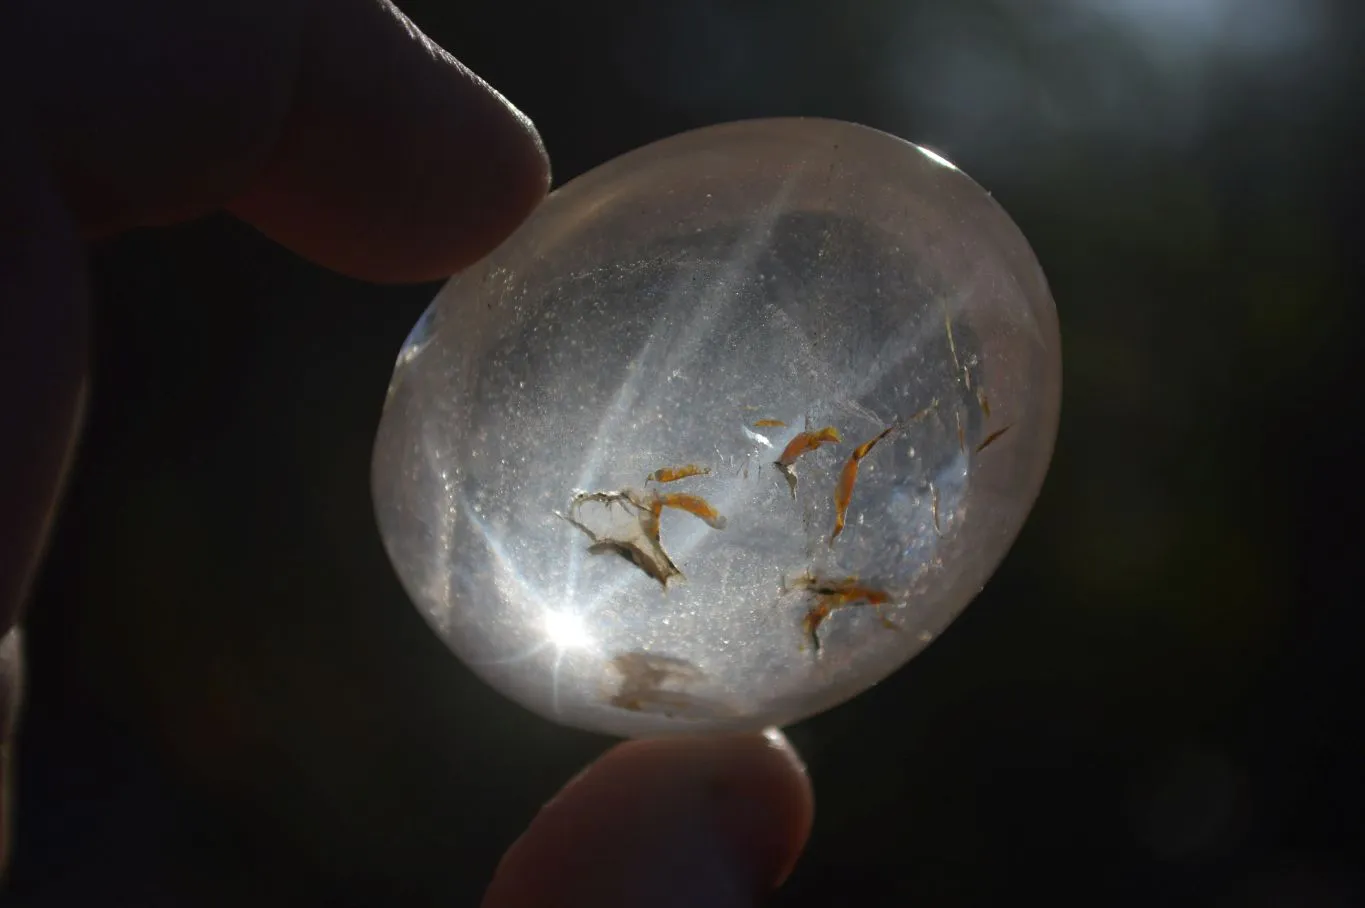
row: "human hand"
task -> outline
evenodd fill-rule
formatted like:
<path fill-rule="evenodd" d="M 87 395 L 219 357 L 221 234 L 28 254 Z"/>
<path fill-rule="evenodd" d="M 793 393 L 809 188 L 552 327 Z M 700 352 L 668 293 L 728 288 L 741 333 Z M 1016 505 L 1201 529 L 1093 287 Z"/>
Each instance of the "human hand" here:
<path fill-rule="evenodd" d="M 191 4 L 170 0 L 18 0 L 7 8 L 0 63 L 6 129 L 0 132 L 0 667 L 0 763 L 6 774 L 22 673 L 18 617 L 48 531 L 77 437 L 87 377 L 87 314 L 83 242 L 135 227 L 173 223 L 225 208 L 319 265 L 372 282 L 436 279 L 464 268 L 492 249 L 535 207 L 549 186 L 545 154 L 529 121 L 415 29 L 387 0 L 208 0 Z M 805 773 L 784 738 L 772 735 L 635 742 L 616 746 L 562 790 L 505 856 L 486 899 L 488 906 L 748 904 L 782 882 L 810 831 L 812 804 Z M 0 862 L 6 852 L 9 788 L 0 789 Z"/>

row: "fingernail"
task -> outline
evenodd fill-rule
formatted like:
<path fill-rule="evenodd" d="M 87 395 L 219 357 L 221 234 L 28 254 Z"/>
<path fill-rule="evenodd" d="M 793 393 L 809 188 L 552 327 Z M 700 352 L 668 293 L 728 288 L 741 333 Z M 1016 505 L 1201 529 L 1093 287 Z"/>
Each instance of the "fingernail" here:
<path fill-rule="evenodd" d="M 667 887 L 669 891 L 662 902 L 640 901 L 636 904 L 697 905 L 750 905 L 777 886 L 790 871 L 795 855 L 792 843 L 792 823 L 787 820 L 797 800 L 792 780 L 805 784 L 805 767 L 780 731 L 773 729 L 761 734 L 762 750 L 752 738 L 714 740 L 711 748 L 687 761 L 693 775 L 680 783 L 676 801 L 686 809 L 670 840 L 663 841 L 661 851 L 674 851 L 679 859 L 677 876 Z M 663 855 L 656 855 L 658 866 L 663 866 Z"/>
<path fill-rule="evenodd" d="M 779 732 L 761 734 L 643 741 L 619 745 L 571 783 L 543 811 L 503 861 L 485 904 L 488 908 L 558 904 L 590 904 L 598 906 L 748 906 L 773 889 L 788 873 L 810 829 L 810 793 L 801 763 Z"/>

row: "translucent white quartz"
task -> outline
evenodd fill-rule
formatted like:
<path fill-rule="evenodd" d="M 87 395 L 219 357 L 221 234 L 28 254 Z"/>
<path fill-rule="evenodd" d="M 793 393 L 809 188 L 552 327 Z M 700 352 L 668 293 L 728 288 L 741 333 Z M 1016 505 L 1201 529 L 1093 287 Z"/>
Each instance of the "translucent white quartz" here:
<path fill-rule="evenodd" d="M 407 593 L 454 652 L 485 681 L 531 711 L 566 725 L 631 737 L 787 724 L 837 705 L 886 677 L 931 642 L 979 591 L 1018 534 L 1043 482 L 1058 425 L 1061 347 L 1055 309 L 1039 265 L 1017 227 L 984 190 L 936 153 L 866 127 L 824 120 L 784 119 L 735 123 L 689 132 L 625 155 L 561 187 L 491 258 L 449 281 L 413 331 L 398 358 L 374 450 L 373 487 L 381 535 Z M 789 460 L 796 491 L 776 464 L 800 432 L 839 434 Z M 853 478 L 843 532 L 832 541 L 839 480 Z M 656 470 L 691 466 L 706 472 L 667 483 L 645 481 Z M 856 449 L 889 427 L 889 433 L 850 468 Z M 576 491 L 615 493 L 573 504 Z"/>

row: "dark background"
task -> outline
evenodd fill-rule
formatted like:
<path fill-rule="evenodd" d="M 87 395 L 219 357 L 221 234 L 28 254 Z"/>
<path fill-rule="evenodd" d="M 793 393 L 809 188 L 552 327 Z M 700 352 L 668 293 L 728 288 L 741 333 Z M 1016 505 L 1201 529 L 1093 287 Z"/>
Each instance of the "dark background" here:
<path fill-rule="evenodd" d="M 1024 535 L 985 592 L 939 643 L 867 696 L 789 731 L 809 762 L 819 801 L 814 839 L 778 905 L 837 905 L 852 882 L 876 904 L 977 905 L 1044 897 L 1055 905 L 1365 905 L 1361 715 L 1360 493 L 1361 253 L 1345 238 L 1361 226 L 1362 82 L 1353 75 L 1359 33 L 1321 0 L 1052 0 L 1017 2 L 548 3 L 407 1 L 402 7 L 431 35 L 515 101 L 541 128 L 559 183 L 638 145 L 699 125 L 752 116 L 813 114 L 864 122 L 937 148 L 991 190 L 1029 236 L 1052 283 L 1064 330 L 1066 399 L 1054 468 Z M 321 272 L 227 218 L 139 233 L 95 253 L 98 326 L 95 389 L 86 445 L 29 623 L 32 665 L 9 905 L 473 905 L 506 846 L 549 795 L 610 742 L 551 725 L 500 699 L 453 660 L 402 595 L 375 536 L 368 495 L 369 448 L 395 350 L 437 288 L 373 288 Z"/>

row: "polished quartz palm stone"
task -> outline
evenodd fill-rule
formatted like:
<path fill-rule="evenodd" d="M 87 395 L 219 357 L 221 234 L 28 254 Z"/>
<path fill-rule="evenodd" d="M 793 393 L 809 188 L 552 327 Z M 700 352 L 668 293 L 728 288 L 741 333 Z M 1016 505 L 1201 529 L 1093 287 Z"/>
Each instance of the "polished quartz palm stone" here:
<path fill-rule="evenodd" d="M 373 485 L 381 536 L 404 587 L 436 632 L 475 673 L 511 699 L 555 722 L 623 737 L 787 724 L 839 704 L 885 678 L 930 643 L 980 590 L 1017 536 L 1041 487 L 1058 427 L 1061 347 L 1055 309 L 1040 267 L 1020 231 L 985 190 L 932 151 L 868 128 L 833 121 L 784 119 L 735 123 L 693 131 L 631 152 L 564 185 L 493 255 L 448 283 L 414 329 L 398 357 L 375 447 Z"/>

